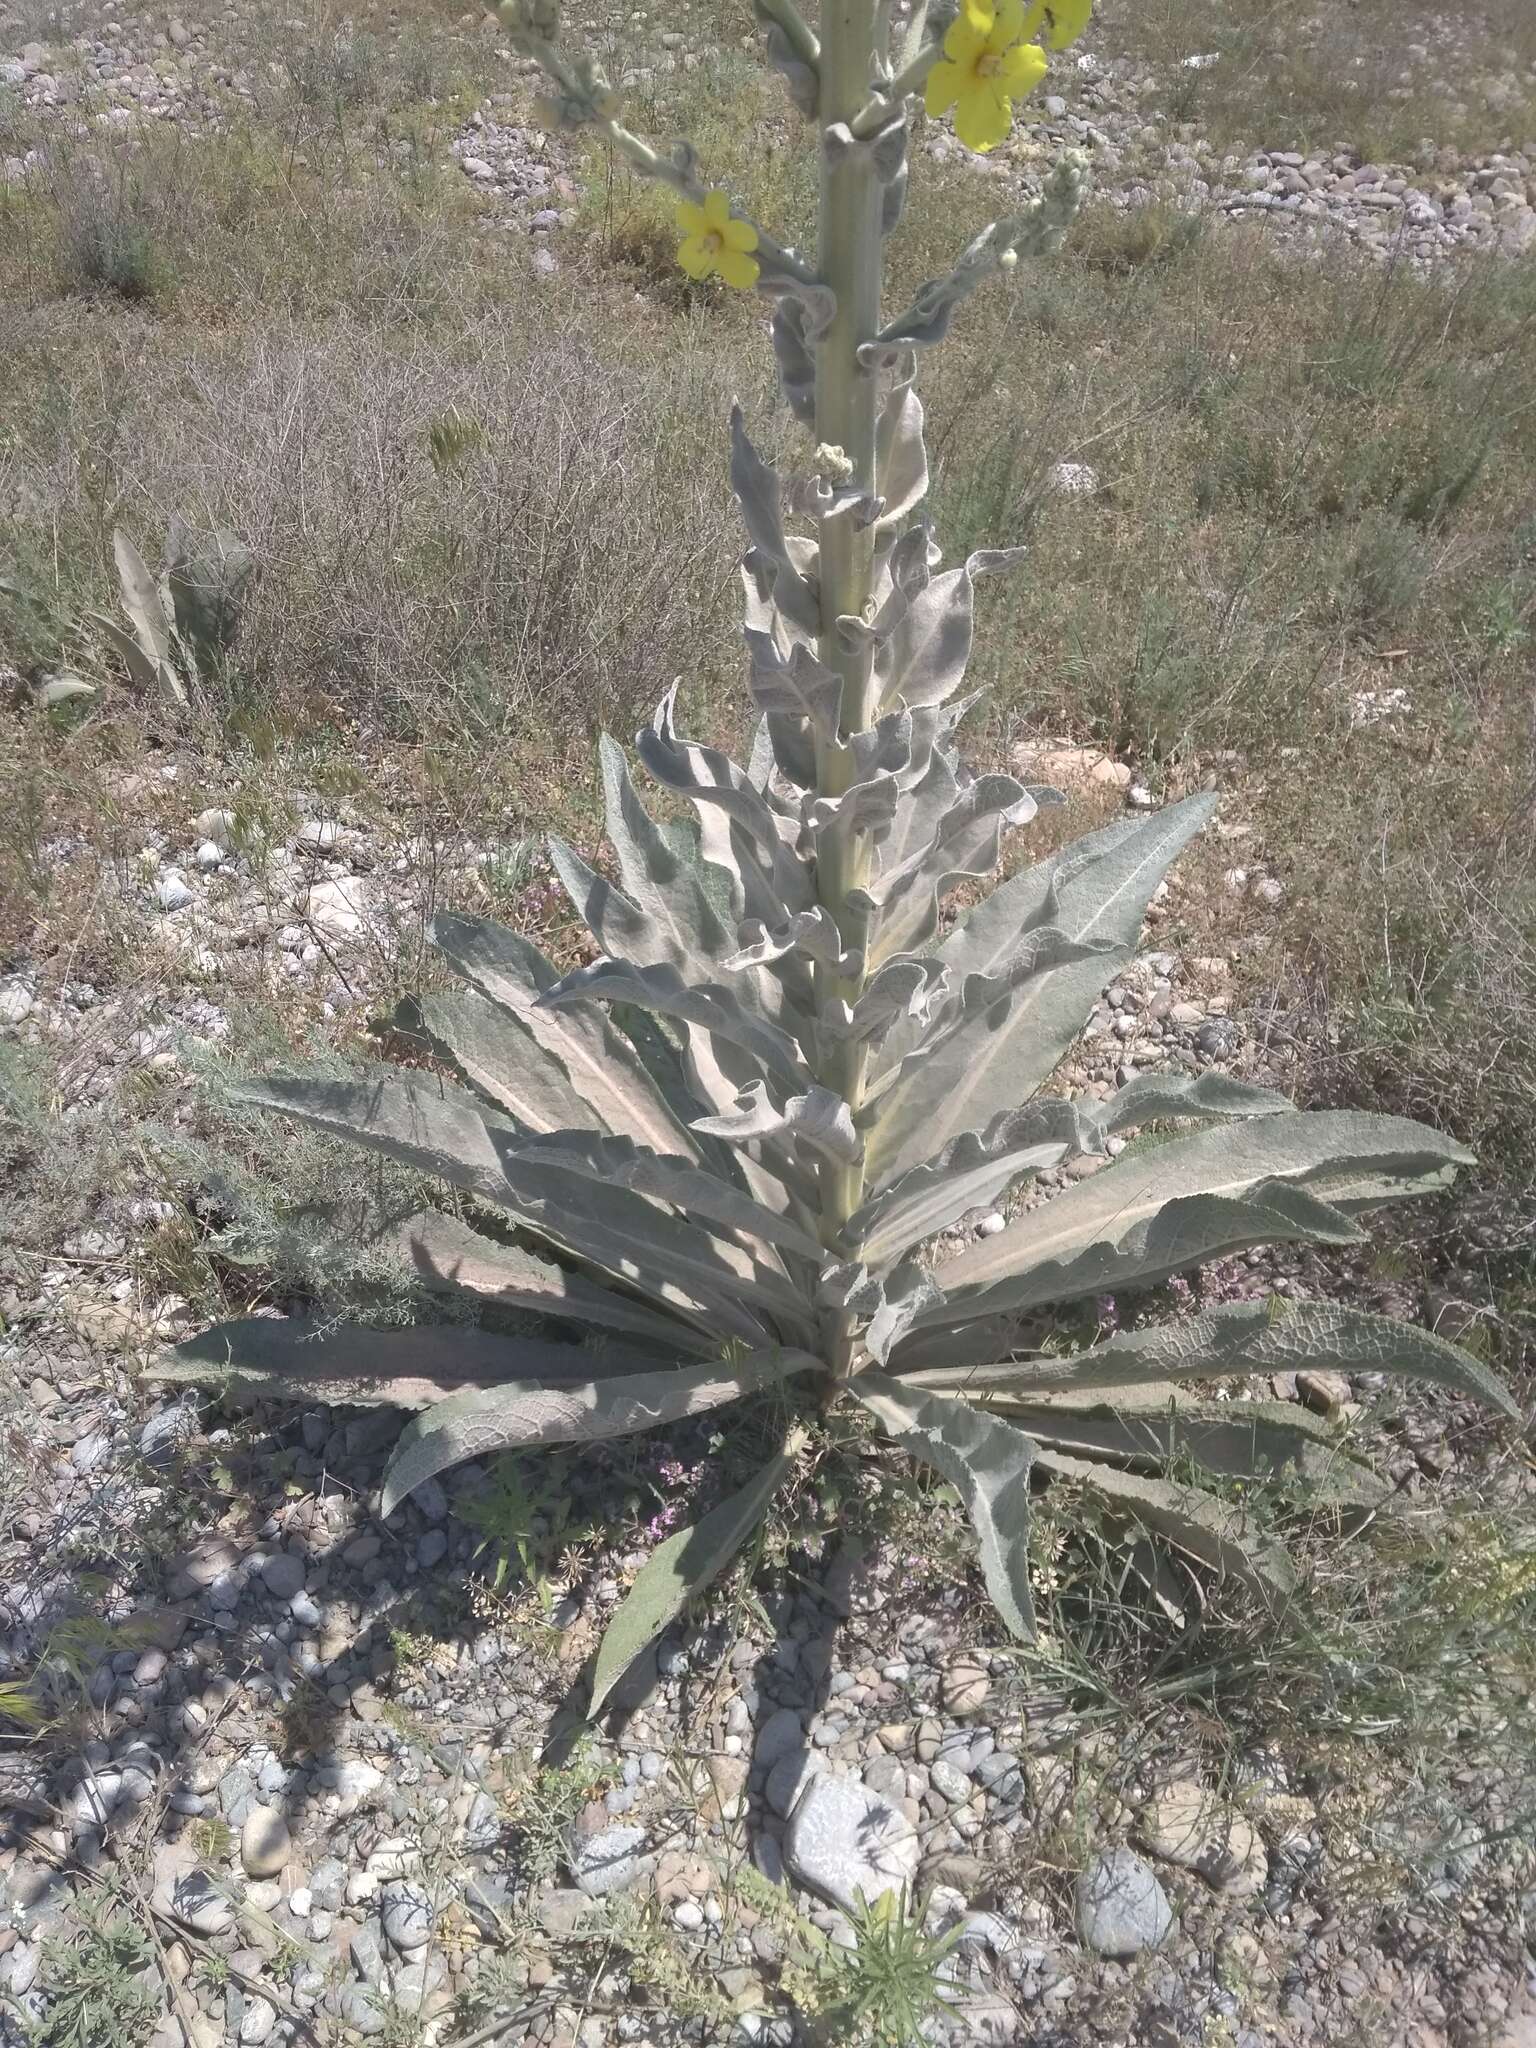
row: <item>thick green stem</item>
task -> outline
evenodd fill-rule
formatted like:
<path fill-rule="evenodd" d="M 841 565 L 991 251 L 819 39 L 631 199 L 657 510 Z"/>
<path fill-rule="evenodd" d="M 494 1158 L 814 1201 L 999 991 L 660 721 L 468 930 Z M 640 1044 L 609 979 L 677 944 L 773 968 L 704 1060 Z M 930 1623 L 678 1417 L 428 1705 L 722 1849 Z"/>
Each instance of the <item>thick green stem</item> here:
<path fill-rule="evenodd" d="M 858 362 L 857 349 L 879 329 L 883 262 L 881 188 L 868 149 L 829 147 L 827 130 L 850 123 L 868 101 L 878 26 L 878 0 L 824 0 L 820 49 L 822 156 L 819 271 L 836 296 L 836 314 L 816 354 L 816 428 L 819 442 L 842 450 L 851 466 L 848 487 L 872 497 L 877 491 L 877 376 Z M 868 617 L 873 593 L 874 529 L 858 530 L 846 513 L 820 522 L 821 660 L 842 676 L 841 725 L 843 736 L 864 730 L 874 721 L 873 684 L 869 651 L 848 652 L 834 630 L 839 616 Z M 848 904 L 848 894 L 869 879 L 869 837 L 838 826 L 829 830 L 818 863 L 818 892 L 851 949 L 864 950 L 864 921 Z M 863 1197 L 862 1168 L 826 1164 L 821 1174 L 823 1240 L 830 1246 Z M 863 1096 L 866 1057 L 861 1046 L 830 1040 L 823 1049 L 819 1079 L 857 1109 Z M 856 1363 L 850 1316 L 828 1315 L 823 1337 L 834 1380 L 848 1377 Z M 852 780 L 851 754 L 842 744 L 822 744 L 817 759 L 819 794 L 842 796 Z M 822 975 L 821 999 L 855 1003 L 866 979 L 862 968 L 856 976 Z"/>

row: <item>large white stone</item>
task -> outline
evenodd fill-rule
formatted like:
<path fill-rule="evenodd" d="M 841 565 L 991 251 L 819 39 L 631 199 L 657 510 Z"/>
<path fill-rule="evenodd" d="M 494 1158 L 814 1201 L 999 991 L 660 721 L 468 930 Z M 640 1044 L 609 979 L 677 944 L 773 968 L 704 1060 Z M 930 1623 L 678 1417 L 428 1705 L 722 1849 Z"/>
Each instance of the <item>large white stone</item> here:
<path fill-rule="evenodd" d="M 823 1775 L 813 1780 L 803 1792 L 791 1818 L 783 1843 L 786 1866 L 798 1881 L 849 1913 L 855 1909 L 861 1894 L 867 1903 L 914 1884 L 920 1857 L 920 1841 L 910 1822 L 892 1803 L 853 1777 Z"/>
<path fill-rule="evenodd" d="M 189 906 L 194 899 L 192 891 L 180 871 L 169 866 L 162 873 L 156 883 L 154 892 L 156 900 L 162 909 L 168 913 Z"/>
<path fill-rule="evenodd" d="M 1158 1947 L 1172 1928 L 1173 1913 L 1166 1895 L 1152 1868 L 1130 1850 L 1121 1847 L 1100 1854 L 1079 1877 L 1076 1888 L 1077 1927 L 1081 1941 L 1098 1954 L 1124 1961 L 1146 1949 Z"/>
<path fill-rule="evenodd" d="M 368 917 L 368 904 L 364 885 L 359 878 L 349 878 L 319 882 L 308 893 L 304 913 L 309 923 L 322 937 L 333 940 L 356 937 L 363 931 Z"/>
<path fill-rule="evenodd" d="M 1251 1823 L 1193 1780 L 1179 1780 L 1160 1791 L 1143 1810 L 1139 1822 L 1140 1839 L 1153 1855 L 1178 1867 L 1198 1873 L 1217 1889 L 1243 1897 L 1262 1889 L 1267 1879 L 1267 1856 Z"/>
<path fill-rule="evenodd" d="M 254 1806 L 242 1826 L 240 1848 L 242 1863 L 247 1875 L 254 1879 L 270 1878 L 283 1869 L 291 1851 L 290 1833 L 284 1817 L 274 1808 Z"/>
<path fill-rule="evenodd" d="M 568 1853 L 568 1862 L 577 1887 L 589 1897 L 598 1898 L 625 1890 L 646 1873 L 650 1861 L 645 1855 L 646 1833 L 642 1827 L 625 1825 L 606 1828 L 597 1834 L 573 1838 Z"/>
<path fill-rule="evenodd" d="M 349 1818 L 370 1801 L 383 1784 L 383 1773 L 375 1766 L 363 1759 L 355 1758 L 342 1762 L 337 1773 L 336 1791 L 338 1802 L 338 1818 Z"/>

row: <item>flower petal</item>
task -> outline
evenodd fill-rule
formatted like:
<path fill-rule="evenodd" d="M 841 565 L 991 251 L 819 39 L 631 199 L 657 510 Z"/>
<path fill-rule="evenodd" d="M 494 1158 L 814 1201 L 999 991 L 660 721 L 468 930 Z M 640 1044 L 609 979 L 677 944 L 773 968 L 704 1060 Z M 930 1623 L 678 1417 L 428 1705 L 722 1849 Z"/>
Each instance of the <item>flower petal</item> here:
<path fill-rule="evenodd" d="M 730 202 L 726 193 L 722 190 L 717 189 L 709 191 L 704 202 L 704 213 L 710 229 L 716 232 L 722 232 L 729 223 L 730 215 Z"/>
<path fill-rule="evenodd" d="M 725 247 L 720 250 L 715 260 L 715 267 L 726 284 L 736 289 L 749 290 L 757 283 L 760 267 L 754 257 L 737 248 Z"/>
<path fill-rule="evenodd" d="M 715 267 L 715 252 L 708 247 L 703 236 L 695 234 L 687 237 L 679 246 L 677 252 L 677 261 L 686 274 L 697 281 L 701 281 L 711 275 Z"/>
<path fill-rule="evenodd" d="M 758 232 L 750 222 L 733 218 L 728 221 L 720 232 L 723 244 L 727 249 L 744 252 L 755 250 L 759 242 Z"/>
<path fill-rule="evenodd" d="M 1024 31 L 1025 13 L 1024 0 L 1000 0 L 992 27 L 987 39 L 990 50 L 1000 52 L 1019 39 Z"/>
<path fill-rule="evenodd" d="M 1011 98 L 1021 98 L 1033 89 L 1047 73 L 1048 62 L 1043 51 L 1035 44 L 1020 44 L 1001 54 L 995 82 Z"/>
<path fill-rule="evenodd" d="M 955 22 L 946 33 L 943 44 L 944 55 L 962 68 L 968 69 L 979 52 L 985 49 L 991 16 L 984 17 L 984 25 L 978 25 L 963 17 Z"/>
<path fill-rule="evenodd" d="M 925 88 L 925 109 L 930 116 L 941 116 L 954 107 L 970 76 L 959 63 L 940 61 L 929 74 Z"/>
<path fill-rule="evenodd" d="M 678 200 L 675 209 L 675 218 L 678 226 L 686 236 L 701 236 L 707 232 L 707 222 L 703 208 L 685 200 Z"/>
<path fill-rule="evenodd" d="M 1012 109 L 1007 95 L 989 82 L 963 95 L 956 110 L 955 133 L 964 145 L 980 153 L 989 151 L 1006 138 L 1011 127 Z"/>
<path fill-rule="evenodd" d="M 1048 0 L 1042 9 L 1049 23 L 1048 39 L 1053 49 L 1064 49 L 1079 37 L 1087 27 L 1091 14 L 1092 0 Z"/>

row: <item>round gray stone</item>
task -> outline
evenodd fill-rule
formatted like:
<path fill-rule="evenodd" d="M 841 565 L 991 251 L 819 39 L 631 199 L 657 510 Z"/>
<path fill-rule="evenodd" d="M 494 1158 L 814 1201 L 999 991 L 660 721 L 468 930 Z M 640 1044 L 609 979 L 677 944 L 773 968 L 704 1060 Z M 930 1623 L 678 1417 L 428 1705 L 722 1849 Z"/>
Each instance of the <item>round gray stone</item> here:
<path fill-rule="evenodd" d="M 1111 1959 L 1125 1960 L 1162 1943 L 1173 1925 L 1173 1911 L 1166 1895 L 1152 1868 L 1131 1850 L 1121 1847 L 1100 1854 L 1078 1877 L 1076 1888 L 1076 1914 L 1079 1937 L 1086 1946 Z"/>
<path fill-rule="evenodd" d="M 268 1591 L 276 1598 L 289 1600 L 302 1589 L 305 1579 L 305 1569 L 302 1559 L 285 1552 L 278 1552 L 266 1559 L 261 1568 L 262 1579 Z"/>
<path fill-rule="evenodd" d="M 381 1893 L 381 1918 L 385 1936 L 398 1951 L 405 1953 L 424 1947 L 431 1937 L 435 1916 L 430 1898 L 422 1887 L 407 1881 L 396 1881 L 385 1886 Z"/>
<path fill-rule="evenodd" d="M 234 1914 L 230 1902 L 203 1870 L 193 1870 L 177 1881 L 171 1896 L 171 1914 L 193 1932 L 213 1938 L 226 1932 L 234 1924 Z"/>
<path fill-rule="evenodd" d="M 783 1758 L 801 1747 L 803 1740 L 803 1716 L 793 1708 L 783 1707 L 768 1715 L 759 1729 L 753 1748 L 753 1764 L 766 1774 Z"/>
<path fill-rule="evenodd" d="M 643 1874 L 647 1861 L 642 1853 L 646 1839 L 645 1829 L 637 1826 L 627 1825 L 608 1828 L 587 1837 L 573 1838 L 569 1853 L 570 1868 L 576 1885 L 590 1897 L 600 1897 L 625 1890 Z"/>
<path fill-rule="evenodd" d="M 257 1880 L 273 1877 L 283 1869 L 291 1850 L 290 1832 L 283 1815 L 272 1807 L 252 1806 L 241 1828 L 240 1851 L 242 1864 L 247 1876 Z"/>

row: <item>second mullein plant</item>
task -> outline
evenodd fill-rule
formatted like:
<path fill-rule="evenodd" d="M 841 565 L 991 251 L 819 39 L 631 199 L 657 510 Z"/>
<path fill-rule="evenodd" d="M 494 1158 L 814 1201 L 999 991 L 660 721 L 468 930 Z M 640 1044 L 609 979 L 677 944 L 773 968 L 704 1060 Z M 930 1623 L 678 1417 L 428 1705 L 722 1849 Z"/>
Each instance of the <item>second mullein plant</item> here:
<path fill-rule="evenodd" d="M 1260 1244 L 1355 1244 L 1362 1210 L 1445 1187 L 1468 1153 L 1432 1128 L 1383 1115 L 1295 1111 L 1285 1099 L 1218 1073 L 1138 1075 L 1104 1101 L 1046 1092 L 1098 995 L 1134 954 L 1149 898 L 1216 803 L 1209 794 L 1113 822 L 981 895 L 1003 838 L 1053 798 L 1002 773 L 971 774 L 957 753 L 976 581 L 1012 558 L 987 552 L 945 569 L 922 507 L 928 475 L 915 367 L 994 270 L 1046 257 L 1074 217 L 1084 169 L 1066 156 L 1023 210 L 990 226 L 897 312 L 881 304 L 887 242 L 901 222 L 915 100 L 977 150 L 1002 141 L 1019 99 L 1085 24 L 1088 0 L 900 12 L 876 0 L 827 0 L 815 32 L 789 0 L 755 0 L 768 54 L 808 121 L 821 172 L 817 248 L 800 254 L 740 214 L 684 141 L 662 153 L 621 125 L 615 95 L 589 59 L 563 53 L 550 0 L 504 0 L 500 20 L 552 80 L 551 119 L 595 128 L 633 167 L 675 191 L 683 269 L 764 298 L 784 401 L 804 434 L 793 475 L 776 474 L 732 415 L 729 471 L 745 524 L 745 642 L 755 729 L 746 765 L 682 736 L 674 690 L 636 741 L 640 762 L 697 820 L 660 823 L 645 807 L 620 747 L 601 745 L 611 871 L 552 840 L 551 858 L 601 957 L 562 975 L 526 937 L 479 917 L 440 915 L 432 936 L 464 988 L 420 999 L 413 1017 L 459 1082 L 383 1067 L 364 1081 L 272 1080 L 246 1099 L 430 1173 L 460 1196 L 405 1223 L 401 1251 L 428 1286 L 482 1299 L 497 1319 L 378 1331 L 300 1317 L 223 1323 L 163 1360 L 165 1374 L 415 1409 L 386 1473 L 384 1512 L 446 1467 L 511 1448 L 590 1441 L 653 1428 L 773 1390 L 779 1441 L 745 1487 L 660 1544 L 617 1609 L 595 1661 L 591 1706 L 747 1541 L 795 1467 L 810 1403 L 852 1402 L 956 1491 L 976 1527 L 981 1575 L 1008 1630 L 1031 1634 L 1030 1500 L 1045 1482 L 1082 1491 L 1167 1591 L 1169 1555 L 1283 1598 L 1293 1581 L 1266 1504 L 1295 1485 L 1313 1505 L 1372 1506 L 1390 1490 L 1335 1432 L 1293 1405 L 1208 1398 L 1210 1382 L 1317 1368 L 1403 1373 L 1516 1413 L 1480 1362 L 1430 1333 L 1328 1301 L 1228 1306 L 1072 1345 L 1072 1309 Z M 955 1232 L 1045 1172 L 1080 1159 L 1102 1165 L 982 1239 Z"/>

